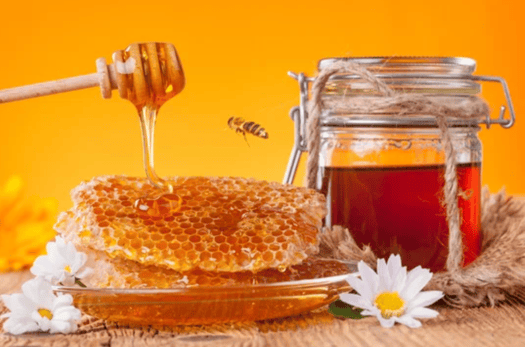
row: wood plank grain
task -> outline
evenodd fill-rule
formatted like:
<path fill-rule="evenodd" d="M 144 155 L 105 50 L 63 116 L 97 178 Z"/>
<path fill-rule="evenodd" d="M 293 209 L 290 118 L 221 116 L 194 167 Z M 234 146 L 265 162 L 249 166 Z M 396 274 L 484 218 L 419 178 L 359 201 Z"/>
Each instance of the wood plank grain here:
<path fill-rule="evenodd" d="M 370 317 L 359 320 L 343 320 L 334 318 L 324 310 L 320 310 L 300 316 L 257 322 L 238 324 L 228 324 L 205 327 L 177 327 L 158 330 L 152 328 L 120 326 L 87 316 L 83 317 L 77 333 L 69 335 L 38 333 L 13 336 L 0 330 L 0 346 L 11 347 L 23 346 L 30 347 L 71 346 L 94 347 L 133 347 L 149 346 L 162 347 L 166 346 L 201 347 L 260 347 L 264 346 L 287 347 L 313 346 L 317 347 L 352 346 L 364 347 L 399 346 L 415 347 L 452 346 L 468 347 L 473 346 L 525 346 L 525 306 L 515 302 L 493 308 L 487 307 L 468 309 L 457 309 L 446 307 L 436 307 L 441 314 L 435 319 L 425 321 L 422 328 L 412 329 L 398 324 L 390 329 L 383 329 L 375 318 Z M 33 276 L 26 272 L 0 274 L 0 293 L 11 293 L 19 290 L 21 284 Z M 0 313 L 6 312 L 5 308 L 0 304 Z"/>

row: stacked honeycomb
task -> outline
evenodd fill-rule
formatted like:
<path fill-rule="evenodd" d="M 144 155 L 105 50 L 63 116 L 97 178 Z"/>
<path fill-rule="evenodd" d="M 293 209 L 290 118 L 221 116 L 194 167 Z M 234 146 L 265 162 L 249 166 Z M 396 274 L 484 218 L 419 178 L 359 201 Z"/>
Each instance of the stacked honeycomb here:
<path fill-rule="evenodd" d="M 66 239 L 72 241 L 80 247 L 106 254 L 118 268 L 115 273 L 139 273 L 135 279 L 149 286 L 146 274 L 172 271 L 180 274 L 191 271 L 212 272 L 258 272 L 268 269 L 277 269 L 282 272 L 318 251 L 317 232 L 326 213 L 324 196 L 309 189 L 243 178 L 176 177 L 167 180 L 173 189 L 171 193 L 163 192 L 149 184 L 145 178 L 134 178 L 122 176 L 102 176 L 82 184 L 73 190 L 72 197 L 75 206 L 71 210 L 61 214 L 55 228 Z M 131 280 L 125 280 L 127 286 L 139 286 Z"/>
<path fill-rule="evenodd" d="M 134 288 L 172 288 L 200 286 L 248 285 L 283 282 L 334 276 L 348 273 L 350 268 L 341 262 L 313 257 L 306 258 L 301 264 L 294 265 L 283 271 L 276 269 L 266 269 L 256 273 L 250 271 L 234 272 L 213 272 L 196 269 L 181 273 L 173 270 L 151 265 L 143 266 L 133 261 L 118 259 L 111 259 L 102 252 L 91 253 L 89 266 L 97 269 L 85 284 L 91 287 Z"/>

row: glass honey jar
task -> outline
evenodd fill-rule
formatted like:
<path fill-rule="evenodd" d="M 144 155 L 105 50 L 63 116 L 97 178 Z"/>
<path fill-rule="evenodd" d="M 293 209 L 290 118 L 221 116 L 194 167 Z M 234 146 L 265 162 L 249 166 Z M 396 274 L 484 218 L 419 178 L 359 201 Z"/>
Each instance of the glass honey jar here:
<path fill-rule="evenodd" d="M 399 110 L 393 109 L 367 114 L 350 113 L 336 106 L 342 102 L 351 102 L 353 97 L 380 97 L 371 84 L 357 76 L 338 72 L 325 85 L 321 95 L 326 104 L 336 105 L 324 111 L 320 118 L 320 142 L 319 163 L 316 188 L 326 196 L 328 212 L 325 222 L 326 226 L 340 225 L 347 228 L 359 246 L 369 245 L 376 256 L 386 258 L 391 254 L 400 254 L 404 264 L 411 268 L 420 265 L 434 272 L 444 271 L 448 253 L 448 228 L 444 196 L 445 151 L 435 116 L 423 114 L 399 115 Z M 481 181 L 482 147 L 478 135 L 480 124 L 498 124 L 509 128 L 514 122 L 514 114 L 506 82 L 498 77 L 474 76 L 476 62 L 470 58 L 383 57 L 379 58 L 336 58 L 324 59 L 319 62 L 320 70 L 342 59 L 360 64 L 398 93 L 421 93 L 437 102 L 458 103 L 481 92 L 479 81 L 502 82 L 511 115 L 510 119 L 504 119 L 505 108 L 503 106 L 499 118 L 452 118 L 447 121 L 454 149 L 458 184 L 458 204 L 463 247 L 463 267 L 472 263 L 481 252 Z M 292 153 L 285 178 L 285 183 L 292 183 L 301 152 L 306 150 L 306 133 L 304 129 L 308 116 L 307 110 L 309 79 L 303 75 L 291 74 L 299 80 L 301 91 L 301 106 L 292 109 L 291 115 L 296 123 L 296 144 Z"/>

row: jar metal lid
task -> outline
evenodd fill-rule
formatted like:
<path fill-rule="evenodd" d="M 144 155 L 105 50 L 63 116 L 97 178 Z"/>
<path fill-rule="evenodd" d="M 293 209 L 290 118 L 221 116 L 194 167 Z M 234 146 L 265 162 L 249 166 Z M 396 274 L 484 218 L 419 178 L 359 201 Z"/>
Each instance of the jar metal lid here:
<path fill-rule="evenodd" d="M 432 57 L 410 56 L 384 56 L 382 57 L 341 57 L 327 58 L 323 59 L 318 62 L 318 69 L 321 70 L 335 62 L 340 60 L 349 61 L 363 65 L 373 73 L 389 73 L 393 71 L 400 72 L 405 72 L 432 73 L 441 74 L 445 73 L 455 75 L 470 75 L 476 70 L 476 60 L 465 57 Z"/>
<path fill-rule="evenodd" d="M 475 95 L 481 91 L 481 86 L 472 79 L 472 74 L 476 68 L 476 61 L 470 58 L 458 57 L 344 57 L 340 58 L 330 58 L 319 60 L 318 69 L 322 70 L 337 61 L 346 61 L 360 64 L 393 89 L 406 93 L 420 93 L 438 95 Z M 322 94 L 326 96 L 379 95 L 368 82 L 362 81 L 360 77 L 347 73 L 340 73 L 331 77 Z"/>

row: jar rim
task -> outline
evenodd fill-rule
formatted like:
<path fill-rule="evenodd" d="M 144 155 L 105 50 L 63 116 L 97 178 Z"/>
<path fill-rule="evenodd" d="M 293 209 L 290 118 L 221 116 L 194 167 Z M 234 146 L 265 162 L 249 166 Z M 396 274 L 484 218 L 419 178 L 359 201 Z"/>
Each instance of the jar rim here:
<path fill-rule="evenodd" d="M 432 128 L 438 129 L 438 124 L 436 118 L 432 116 L 419 115 L 415 115 L 411 117 L 396 117 L 392 115 L 385 114 L 367 115 L 351 115 L 339 114 L 332 112 L 326 112 L 320 119 L 320 126 L 327 129 L 332 128 L 352 128 L 356 127 L 361 128 L 398 128 L 402 129 L 411 128 L 415 129 Z M 479 121 L 472 119 L 453 118 L 448 120 L 447 124 L 449 128 L 467 128 L 480 130 Z"/>
<path fill-rule="evenodd" d="M 476 70 L 476 60 L 466 57 L 449 57 L 427 56 L 377 56 L 375 57 L 334 57 L 321 59 L 318 63 L 318 69 L 319 71 L 337 61 L 348 61 L 364 65 L 370 71 L 377 74 L 388 73 L 406 73 L 408 69 L 413 73 L 442 74 L 457 76 L 470 76 Z"/>
<path fill-rule="evenodd" d="M 481 85 L 471 78 L 476 68 L 476 61 L 470 58 L 458 57 L 448 57 L 396 56 L 386 57 L 353 57 L 327 58 L 319 61 L 318 68 L 322 69 L 337 61 L 346 61 L 360 64 L 392 89 L 405 93 L 420 93 L 432 95 L 478 95 L 481 91 Z M 322 94 L 326 96 L 379 95 L 374 86 L 357 75 L 347 72 L 341 72 L 333 75 L 327 83 Z"/>

